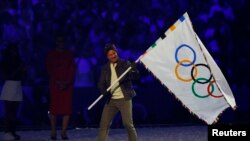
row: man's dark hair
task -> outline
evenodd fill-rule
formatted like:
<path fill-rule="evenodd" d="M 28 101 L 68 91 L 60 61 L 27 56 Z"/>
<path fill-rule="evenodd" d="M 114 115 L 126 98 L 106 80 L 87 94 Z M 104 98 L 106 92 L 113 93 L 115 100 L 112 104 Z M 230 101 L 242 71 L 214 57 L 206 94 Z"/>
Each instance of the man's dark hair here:
<path fill-rule="evenodd" d="M 117 52 L 117 49 L 114 43 L 107 43 L 105 46 L 105 51 L 104 49 L 105 54 L 107 54 L 109 50 L 113 50 Z"/>

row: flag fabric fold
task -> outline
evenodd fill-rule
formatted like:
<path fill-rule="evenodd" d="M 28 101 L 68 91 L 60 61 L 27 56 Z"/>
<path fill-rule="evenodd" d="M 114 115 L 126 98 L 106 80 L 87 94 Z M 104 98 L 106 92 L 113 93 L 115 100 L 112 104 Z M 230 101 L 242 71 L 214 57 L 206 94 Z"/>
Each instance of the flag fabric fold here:
<path fill-rule="evenodd" d="M 166 86 L 171 93 L 174 94 L 177 99 L 192 113 L 209 124 L 215 123 L 222 112 L 229 107 L 236 108 L 235 100 L 232 92 L 222 72 L 198 37 L 193 29 L 190 19 L 187 13 L 186 13 L 178 19 L 165 33 L 166 37 L 163 39 L 159 38 L 140 58 L 140 62 L 144 64 L 147 69 L 165 86 Z"/>

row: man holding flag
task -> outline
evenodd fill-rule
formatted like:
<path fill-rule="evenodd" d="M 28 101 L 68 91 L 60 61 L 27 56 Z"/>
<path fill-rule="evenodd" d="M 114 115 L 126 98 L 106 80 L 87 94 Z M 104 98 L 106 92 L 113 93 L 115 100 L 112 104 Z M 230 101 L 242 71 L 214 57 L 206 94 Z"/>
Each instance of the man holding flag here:
<path fill-rule="evenodd" d="M 136 63 L 131 63 L 128 61 L 119 58 L 117 49 L 113 43 L 108 43 L 105 47 L 105 54 L 109 62 L 104 65 L 102 69 L 100 78 L 98 83 L 98 87 L 101 93 L 102 94 L 109 97 L 107 102 L 104 107 L 100 123 L 100 127 L 98 137 L 98 141 L 106 141 L 107 136 L 108 134 L 109 128 L 112 122 L 112 120 L 119 111 L 121 114 L 123 124 L 127 131 L 129 141 L 137 141 L 137 134 L 135 128 L 133 124 L 132 113 L 132 99 L 136 94 L 132 86 L 132 80 L 138 79 L 139 73 L 136 67 Z M 122 75 L 122 73 L 130 67 L 133 68 L 116 83 L 115 81 Z M 110 85 L 112 86 L 109 92 L 107 90 Z"/>
<path fill-rule="evenodd" d="M 182 16 L 165 32 L 166 37 L 163 39 L 158 39 L 155 44 L 152 45 L 140 59 L 147 69 L 153 73 L 155 77 L 161 81 L 178 100 L 180 100 L 185 107 L 199 118 L 203 120 L 208 124 L 213 124 L 218 120 L 218 116 L 227 108 L 230 106 L 234 109 L 236 108 L 235 100 L 231 90 L 223 74 L 207 50 L 193 30 L 191 22 L 187 13 Z"/>

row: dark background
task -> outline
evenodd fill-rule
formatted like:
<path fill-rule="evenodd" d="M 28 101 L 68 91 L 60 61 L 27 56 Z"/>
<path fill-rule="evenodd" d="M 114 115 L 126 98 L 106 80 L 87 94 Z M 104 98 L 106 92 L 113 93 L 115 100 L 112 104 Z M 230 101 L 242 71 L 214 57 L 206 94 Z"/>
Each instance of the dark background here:
<path fill-rule="evenodd" d="M 55 35 L 62 32 L 66 38 L 66 46 L 71 49 L 74 53 L 77 66 L 77 72 L 74 96 L 74 107 L 70 127 L 97 127 L 99 122 L 104 101 L 104 98 L 94 106 L 92 110 L 88 111 L 87 108 L 99 95 L 96 85 L 99 77 L 101 66 L 107 61 L 103 51 L 104 45 L 108 42 L 114 42 L 119 49 L 120 57 L 134 61 L 149 47 L 182 15 L 187 11 L 193 24 L 194 29 L 221 69 L 227 80 L 234 94 L 238 108 L 235 112 L 229 108 L 220 116 L 219 123 L 242 124 L 249 124 L 250 120 L 250 103 L 249 63 L 250 45 L 249 37 L 250 30 L 249 1 L 245 0 L 205 0 L 201 1 L 193 0 L 147 0 L 143 1 L 135 0 L 124 1 L 108 0 L 99 1 L 91 0 L 0 0 L 0 51 L 2 52 L 8 42 L 18 42 L 21 55 L 28 69 L 28 74 L 23 81 L 24 99 L 20 107 L 18 115 L 20 122 L 20 127 L 27 128 L 49 128 L 48 104 L 49 106 L 48 79 L 45 64 L 46 55 L 49 50 L 55 46 Z M 174 96 L 169 93 L 167 89 L 146 70 L 143 65 L 137 64 L 141 74 L 140 80 L 134 84 L 137 95 L 134 99 L 134 118 L 136 126 L 150 126 L 174 124 L 206 124 L 187 110 L 182 105 Z M 119 115 L 114 120 L 112 127 L 122 127 Z M 3 105 L 0 101 L 0 125 L 2 125 Z M 0 87 L 4 84 L 3 75 L 1 72 L 0 78 L 1 82 Z"/>

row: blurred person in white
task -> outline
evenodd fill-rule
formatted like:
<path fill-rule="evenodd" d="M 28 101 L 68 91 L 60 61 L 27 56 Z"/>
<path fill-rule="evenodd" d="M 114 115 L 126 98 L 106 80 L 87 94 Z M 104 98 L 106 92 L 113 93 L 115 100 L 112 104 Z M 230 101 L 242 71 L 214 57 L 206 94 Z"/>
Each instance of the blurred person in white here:
<path fill-rule="evenodd" d="M 22 84 L 21 84 L 23 76 L 24 76 L 25 72 L 25 67 L 23 62 L 20 56 L 18 48 L 18 44 L 14 43 L 9 43 L 6 48 L 3 52 L 3 58 L 1 64 L 2 69 L 4 78 L 5 79 L 0 97 L 0 100 L 3 100 L 4 106 L 4 131 L 3 140 L 20 140 L 20 136 L 16 133 L 16 129 L 18 121 L 17 118 L 17 114 L 20 102 L 23 101 Z"/>

